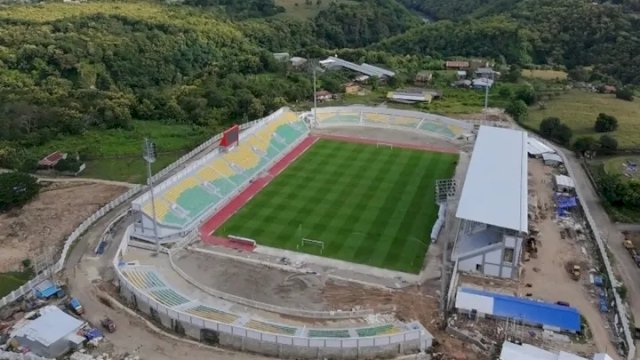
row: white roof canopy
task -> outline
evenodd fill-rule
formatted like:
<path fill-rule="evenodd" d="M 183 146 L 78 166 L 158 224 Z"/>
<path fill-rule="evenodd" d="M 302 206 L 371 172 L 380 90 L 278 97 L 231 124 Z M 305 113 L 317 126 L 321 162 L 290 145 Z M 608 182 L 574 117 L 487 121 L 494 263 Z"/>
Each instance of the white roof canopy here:
<path fill-rule="evenodd" d="M 564 175 L 555 175 L 555 183 L 559 186 L 561 186 L 567 188 L 575 188 L 575 184 L 572 178 L 569 177 Z"/>
<path fill-rule="evenodd" d="M 464 184 L 456 215 L 459 218 L 523 232 L 528 232 L 527 173 L 527 134 L 521 131 L 494 127 L 481 126 L 479 130 Z"/>
<path fill-rule="evenodd" d="M 527 150 L 529 154 L 534 155 L 539 155 L 547 153 L 555 153 L 555 151 L 551 148 L 537 139 L 533 137 L 528 137 L 527 146 Z"/>

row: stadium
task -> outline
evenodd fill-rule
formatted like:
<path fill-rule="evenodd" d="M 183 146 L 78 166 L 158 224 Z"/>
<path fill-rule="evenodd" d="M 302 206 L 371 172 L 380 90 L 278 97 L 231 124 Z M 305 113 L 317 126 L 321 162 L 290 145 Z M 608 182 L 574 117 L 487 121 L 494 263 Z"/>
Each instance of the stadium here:
<path fill-rule="evenodd" d="M 296 113 L 286 108 L 243 126 L 234 126 L 201 146 L 201 154 L 181 164 L 182 168 L 133 201 L 131 209 L 137 220 L 129 227 L 114 262 L 120 290 L 129 303 L 165 327 L 200 341 L 280 357 L 310 358 L 327 357 L 353 358 L 394 355 L 422 351 L 431 346 L 432 336 L 418 321 L 398 319 L 388 314 L 379 318 L 380 309 L 342 308 L 303 300 L 305 290 L 338 280 L 352 284 L 387 286 L 393 283 L 413 284 L 429 275 L 428 249 L 447 220 L 447 197 L 455 194 L 455 181 L 465 170 L 459 160 L 460 147 L 466 146 L 475 129 L 472 123 L 420 112 L 355 106 L 318 108 L 310 112 Z M 273 289 L 286 292 L 300 291 L 296 296 L 284 295 L 277 301 L 265 301 L 263 292 L 269 292 L 271 274 L 276 274 Z M 255 283 L 242 285 L 246 290 L 228 290 L 250 280 Z M 157 250 L 159 256 L 147 256 Z"/>

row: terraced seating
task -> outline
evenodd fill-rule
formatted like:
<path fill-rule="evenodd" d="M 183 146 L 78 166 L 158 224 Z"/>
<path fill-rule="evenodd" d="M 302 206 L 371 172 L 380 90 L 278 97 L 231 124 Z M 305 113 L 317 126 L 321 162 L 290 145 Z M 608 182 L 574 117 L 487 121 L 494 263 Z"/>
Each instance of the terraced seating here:
<path fill-rule="evenodd" d="M 220 197 L 210 193 L 198 184 L 194 187 L 185 190 L 181 193 L 176 201 L 176 203 L 189 212 L 189 214 L 196 215 L 200 213 L 209 206 L 213 203 L 219 201 Z"/>
<path fill-rule="evenodd" d="M 414 128 L 419 124 L 421 119 L 412 117 L 400 117 L 396 116 L 398 117 L 393 117 L 392 122 L 394 125 L 410 127 Z"/>
<path fill-rule="evenodd" d="M 357 329 L 356 332 L 359 337 L 365 337 L 392 334 L 402 332 L 400 331 L 404 330 L 393 324 L 386 324 L 380 326 L 365 328 Z"/>
<path fill-rule="evenodd" d="M 267 323 L 255 320 L 251 320 L 246 324 L 244 325 L 245 327 L 265 332 L 288 335 L 294 335 L 296 331 L 295 328 L 274 324 Z"/>
<path fill-rule="evenodd" d="M 156 199 L 155 204 L 156 216 L 159 220 L 165 218 L 167 214 L 171 212 L 169 203 L 165 201 L 162 197 Z M 153 212 L 152 205 L 151 201 L 149 201 L 143 206 L 143 211 L 151 217 L 153 216 Z"/>
<path fill-rule="evenodd" d="M 181 295 L 172 289 L 168 288 L 153 290 L 149 291 L 149 294 L 159 302 L 167 306 L 171 307 L 180 305 L 189 302 L 190 300 Z"/>
<path fill-rule="evenodd" d="M 251 152 L 251 147 L 246 145 L 243 143 L 237 147 L 233 150 L 223 156 L 224 159 L 240 167 L 245 171 L 255 168 L 259 164 L 260 159 L 252 150 Z"/>
<path fill-rule="evenodd" d="M 176 203 L 177 200 L 184 191 L 188 189 L 199 185 L 197 179 L 191 176 L 184 179 L 168 189 L 163 195 L 163 197 L 172 203 Z"/>
<path fill-rule="evenodd" d="M 204 318 L 224 323 L 232 323 L 239 318 L 238 316 L 221 311 L 207 306 L 199 305 L 192 308 L 185 310 L 187 313 Z"/>
<path fill-rule="evenodd" d="M 124 270 L 123 273 L 136 287 L 144 289 L 145 288 L 166 287 L 165 283 L 162 281 L 156 273 L 152 271 L 139 270 L 135 270 Z"/>
<path fill-rule="evenodd" d="M 346 113 L 338 114 L 326 113 L 318 114 L 317 122 L 330 123 L 345 123 L 343 122 L 352 123 L 360 123 L 360 115 L 357 113 Z"/>
<path fill-rule="evenodd" d="M 349 331 L 345 329 L 328 330 L 312 329 L 307 332 L 308 337 L 312 337 L 333 338 L 346 338 L 350 337 Z"/>
<path fill-rule="evenodd" d="M 363 113 L 363 120 L 366 122 L 381 123 L 386 124 L 390 124 L 391 120 L 389 115 L 384 114 L 370 113 Z"/>
<path fill-rule="evenodd" d="M 285 142 L 287 146 L 292 144 L 303 136 L 304 134 L 295 129 L 292 124 L 286 124 L 279 127 L 276 132 Z"/>
<path fill-rule="evenodd" d="M 455 138 L 456 136 L 448 127 L 439 123 L 434 122 L 425 120 L 420 126 L 419 129 L 429 131 L 450 138 Z"/>

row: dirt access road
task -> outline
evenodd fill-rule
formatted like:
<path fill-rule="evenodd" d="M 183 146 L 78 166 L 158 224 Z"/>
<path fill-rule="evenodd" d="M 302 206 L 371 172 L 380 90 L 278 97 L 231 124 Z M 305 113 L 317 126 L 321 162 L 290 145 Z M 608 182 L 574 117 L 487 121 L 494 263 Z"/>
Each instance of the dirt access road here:
<path fill-rule="evenodd" d="M 580 202 L 588 208 L 604 241 L 608 244 L 609 249 L 613 255 L 612 264 L 615 270 L 621 278 L 627 290 L 626 300 L 634 319 L 640 319 L 640 282 L 637 280 L 640 275 L 640 271 L 623 246 L 623 235 L 609 217 L 604 208 L 599 197 L 579 161 L 571 151 L 563 150 L 569 161 L 569 165 L 575 175 L 574 181 L 581 197 Z M 640 352 L 636 352 L 636 358 L 640 360 Z"/>
<path fill-rule="evenodd" d="M 588 259 L 581 249 L 584 244 L 580 244 L 576 239 L 569 238 L 563 239 L 560 234 L 562 229 L 554 219 L 553 195 L 551 169 L 543 165 L 540 159 L 529 159 L 529 171 L 533 176 L 529 183 L 529 192 L 535 194 L 540 209 L 538 213 L 545 216 L 533 221 L 540 232 L 538 236 L 538 256 L 523 264 L 525 271 L 520 283 L 519 294 L 531 293 L 533 297 L 544 299 L 551 302 L 566 301 L 578 309 L 585 318 L 590 328 L 595 346 L 599 352 L 606 352 L 611 356 L 618 359 L 615 348 L 611 341 L 606 320 L 599 312 L 595 304 L 597 299 L 588 290 L 587 274 L 583 274 L 581 281 L 575 281 L 571 279 L 565 267 L 569 261 L 583 264 L 582 269 L 590 268 Z M 523 287 L 525 283 L 532 284 L 530 288 Z"/>

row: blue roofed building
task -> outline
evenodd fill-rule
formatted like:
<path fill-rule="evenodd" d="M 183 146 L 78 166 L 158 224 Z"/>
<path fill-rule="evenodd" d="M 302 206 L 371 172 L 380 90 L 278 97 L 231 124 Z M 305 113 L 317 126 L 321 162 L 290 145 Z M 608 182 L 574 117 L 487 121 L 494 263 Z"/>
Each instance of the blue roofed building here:
<path fill-rule="evenodd" d="M 510 319 L 534 326 L 540 326 L 549 330 L 575 333 L 581 331 L 581 317 L 579 311 L 572 307 L 559 305 L 551 303 L 497 293 L 466 287 L 459 287 L 457 291 L 455 306 L 459 312 L 502 319 Z"/>

